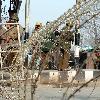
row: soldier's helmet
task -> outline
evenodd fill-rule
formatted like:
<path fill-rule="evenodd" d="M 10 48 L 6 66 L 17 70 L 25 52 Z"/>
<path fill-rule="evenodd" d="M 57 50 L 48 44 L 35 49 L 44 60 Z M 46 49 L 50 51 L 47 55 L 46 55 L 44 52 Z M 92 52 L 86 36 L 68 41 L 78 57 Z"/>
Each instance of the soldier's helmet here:
<path fill-rule="evenodd" d="M 38 30 L 42 27 L 42 23 L 40 22 L 36 22 L 35 27 L 36 32 Z"/>
<path fill-rule="evenodd" d="M 69 18 L 66 22 L 66 26 L 69 28 L 72 28 L 73 27 L 73 23 Z"/>

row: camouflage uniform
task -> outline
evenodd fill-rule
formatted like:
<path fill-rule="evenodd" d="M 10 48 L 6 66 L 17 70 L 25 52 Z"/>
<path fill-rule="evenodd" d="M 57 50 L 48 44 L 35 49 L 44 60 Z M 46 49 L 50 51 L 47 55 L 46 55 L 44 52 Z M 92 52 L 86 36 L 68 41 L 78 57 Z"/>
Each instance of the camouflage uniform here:
<path fill-rule="evenodd" d="M 74 41 L 74 37 L 72 32 L 70 30 L 72 26 L 67 26 L 67 29 L 66 27 L 62 29 L 64 30 L 62 34 L 61 35 L 59 43 L 60 49 L 59 61 L 58 68 L 60 70 L 64 70 L 68 68 L 69 66 L 68 61 L 69 63 L 70 56 L 70 52 L 69 51 L 71 47 L 71 40 L 73 42 Z"/>

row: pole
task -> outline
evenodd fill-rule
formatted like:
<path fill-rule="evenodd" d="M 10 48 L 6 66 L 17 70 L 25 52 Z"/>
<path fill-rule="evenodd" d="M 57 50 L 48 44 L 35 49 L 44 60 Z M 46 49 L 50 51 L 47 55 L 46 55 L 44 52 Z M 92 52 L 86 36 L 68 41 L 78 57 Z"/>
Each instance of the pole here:
<path fill-rule="evenodd" d="M 30 4 L 30 0 L 26 0 L 25 7 L 25 33 L 24 42 L 26 42 L 26 41 L 29 37 L 29 16 Z"/>
<path fill-rule="evenodd" d="M 24 43 L 26 43 L 26 42 L 29 37 L 29 12 L 30 8 L 29 10 L 30 6 L 30 0 L 26 0 L 25 5 L 25 32 Z M 26 73 L 25 71 L 24 78 L 25 78 L 24 89 L 24 100 L 26 100 L 26 96 L 27 90 L 26 91 L 27 80 L 27 76 L 28 68 Z M 25 65 L 27 69 L 28 67 L 28 53 L 25 59 L 25 64 L 27 65 Z"/>
<path fill-rule="evenodd" d="M 1 4 L 2 6 L 2 1 L 0 0 L 0 23 L 2 22 L 1 15 L 2 11 Z M 0 45 L 2 43 L 1 36 L 0 37 Z M 2 27 L 2 26 L 1 24 L 0 27 L 0 31 Z M 3 32 L 0 32 L 0 36 L 2 33 Z"/>
<path fill-rule="evenodd" d="M 78 16 L 76 21 L 76 26 L 75 26 L 76 27 L 76 33 L 75 33 L 75 52 L 74 52 L 74 57 L 75 57 L 75 68 L 79 68 L 79 50 L 81 49 L 79 48 L 79 42 L 80 42 L 80 33 L 79 34 L 80 18 Z M 80 9 L 79 8 L 80 8 L 80 0 L 76 0 L 76 10 L 77 10 L 77 12 L 76 15 L 78 15 Z M 79 10 L 78 9 L 79 9 Z"/>
<path fill-rule="evenodd" d="M 95 19 L 93 19 L 94 26 L 95 38 L 95 44 L 96 48 L 98 44 L 97 38 L 98 34 L 97 36 L 97 30 L 96 26 Z"/>
<path fill-rule="evenodd" d="M 0 0 L 0 23 L 2 22 L 1 15 L 2 11 L 1 4 L 2 6 L 2 1 Z M 1 24 L 0 26 L 1 28 Z"/>

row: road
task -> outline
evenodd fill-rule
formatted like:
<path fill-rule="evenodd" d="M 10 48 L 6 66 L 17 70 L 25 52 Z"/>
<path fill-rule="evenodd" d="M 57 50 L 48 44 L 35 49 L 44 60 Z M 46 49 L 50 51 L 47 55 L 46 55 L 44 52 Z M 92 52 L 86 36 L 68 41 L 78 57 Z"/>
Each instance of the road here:
<path fill-rule="evenodd" d="M 66 88 L 67 87 L 61 88 L 57 88 L 56 86 L 46 85 L 38 85 L 38 88 L 37 86 L 36 91 L 34 96 L 34 100 L 62 100 L 63 93 L 65 92 Z M 73 98 L 69 99 L 72 100 L 100 100 L 100 87 L 96 87 L 95 90 L 94 87 L 92 86 L 93 87 L 88 86 L 90 87 L 85 87 L 77 93 L 75 94 Z M 13 88 L 12 92 L 9 91 L 11 91 L 10 89 L 12 88 L 5 88 L 8 89 L 8 93 L 11 97 L 11 99 L 4 98 L 6 97 L 6 95 L 2 97 L 1 95 L 0 100 L 25 100 L 23 97 L 24 97 L 24 89 L 23 87 L 25 86 L 20 86 L 19 91 L 20 97 L 24 99 L 19 99 L 18 94 L 18 89 L 19 88 L 15 89 L 15 93 Z M 26 100 L 30 100 L 31 100 L 31 87 L 29 84 L 26 89 Z M 66 98 L 71 94 L 72 94 L 74 90 L 78 88 L 79 87 L 72 87 L 68 90 L 67 95 L 67 97 Z M 94 89 L 94 92 L 93 90 L 92 95 L 91 93 L 91 91 Z M 91 96 L 89 96 L 90 94 L 91 94 Z M 66 100 L 67 100 L 67 99 L 63 99 Z M 5 92 L 4 94 L 6 94 Z"/>
<path fill-rule="evenodd" d="M 36 90 L 36 96 L 35 94 L 36 100 L 61 100 L 63 94 L 66 89 L 67 88 L 54 88 L 51 86 L 47 86 L 41 85 L 43 86 L 39 86 Z M 71 99 L 69 100 L 100 100 L 100 87 L 96 87 L 94 91 L 93 92 L 92 91 L 93 89 L 93 87 L 86 87 L 84 88 L 80 91 L 81 92 L 76 93 L 74 97 Z M 69 95 L 78 87 L 73 87 L 75 88 L 70 88 L 68 92 L 68 96 Z M 90 94 L 91 94 L 91 96 L 89 96 Z M 90 93 L 92 92 L 92 93 L 92 94 Z"/>

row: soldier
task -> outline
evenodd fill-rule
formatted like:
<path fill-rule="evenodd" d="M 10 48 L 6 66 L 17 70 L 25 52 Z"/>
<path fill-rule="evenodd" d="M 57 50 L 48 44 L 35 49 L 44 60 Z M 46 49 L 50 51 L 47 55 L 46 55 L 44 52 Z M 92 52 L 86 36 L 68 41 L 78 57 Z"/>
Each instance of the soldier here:
<path fill-rule="evenodd" d="M 60 51 L 59 60 L 58 69 L 61 70 L 66 70 L 69 66 L 69 62 L 68 64 L 70 57 L 70 55 L 71 43 L 72 42 L 74 41 L 74 37 L 72 32 L 70 31 L 73 26 L 74 25 L 70 22 L 67 22 L 66 25 L 67 26 L 62 29 L 65 30 L 61 33 L 60 42 L 59 40 Z"/>

